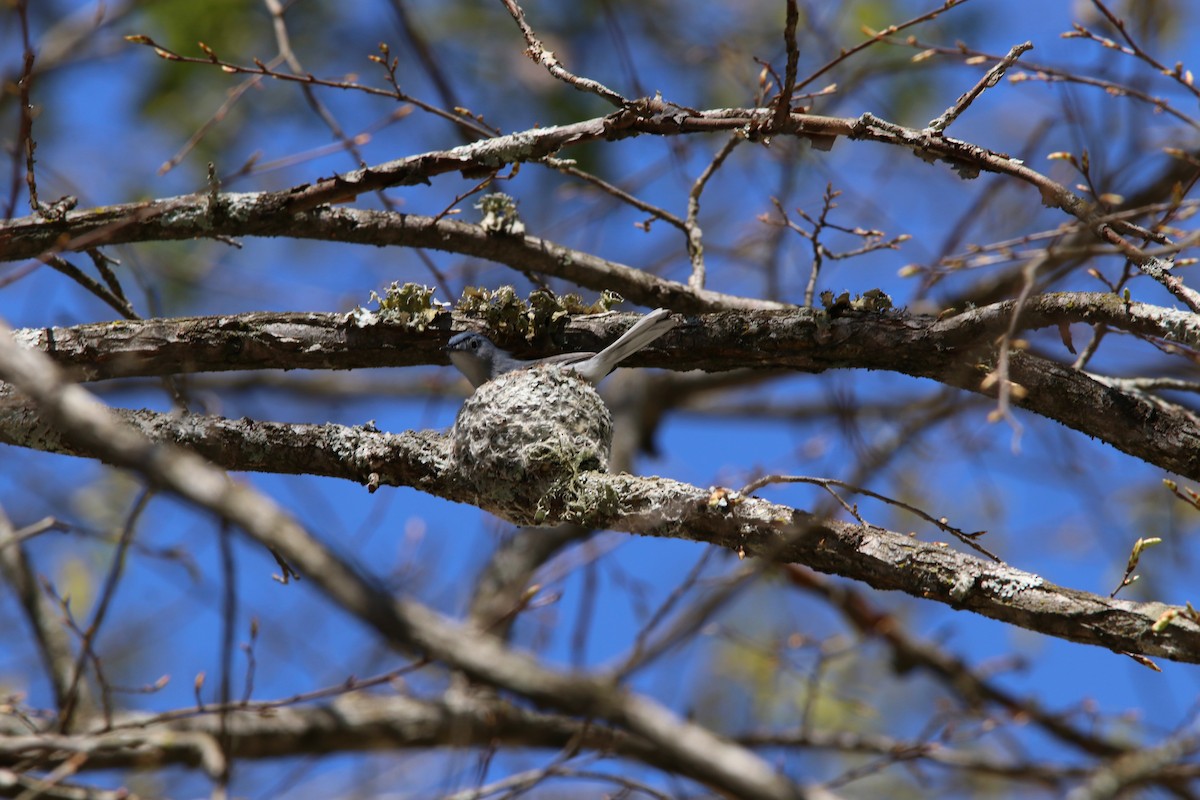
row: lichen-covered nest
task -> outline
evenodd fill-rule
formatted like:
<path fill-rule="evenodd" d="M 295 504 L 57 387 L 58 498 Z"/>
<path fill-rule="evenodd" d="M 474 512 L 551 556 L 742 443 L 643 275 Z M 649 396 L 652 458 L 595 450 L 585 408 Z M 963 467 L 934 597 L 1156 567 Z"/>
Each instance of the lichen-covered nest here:
<path fill-rule="evenodd" d="M 463 477 L 475 485 L 490 509 L 509 519 L 528 523 L 547 494 L 568 492 L 572 479 L 582 471 L 607 471 L 612 437 L 612 416 L 593 387 L 564 367 L 546 366 L 510 372 L 480 386 L 460 409 L 451 433 L 454 457 Z"/>

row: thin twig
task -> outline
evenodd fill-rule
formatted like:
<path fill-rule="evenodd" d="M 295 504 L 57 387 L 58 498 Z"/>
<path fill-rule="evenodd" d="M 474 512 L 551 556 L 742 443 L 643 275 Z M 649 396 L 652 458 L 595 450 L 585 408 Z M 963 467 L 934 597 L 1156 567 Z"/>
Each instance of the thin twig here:
<path fill-rule="evenodd" d="M 30 207 L 35 215 L 41 213 L 34 167 L 35 163 L 34 154 L 36 146 L 32 131 L 33 121 L 33 107 L 31 99 L 35 54 L 29 34 L 27 0 L 20 0 L 14 5 L 21 28 L 23 48 L 23 65 L 21 77 L 17 80 L 19 114 L 18 137 L 13 150 L 14 167 L 10 187 L 10 195 L 4 218 L 11 218 L 15 212 L 19 187 L 19 170 L 15 168 L 21 154 L 25 154 L 25 178 L 29 193 Z"/>
<path fill-rule="evenodd" d="M 617 93 L 595 80 L 575 75 L 563 67 L 553 52 L 547 49 L 527 22 L 522 8 L 513 0 L 501 0 L 518 25 L 527 44 L 526 54 L 530 59 L 544 67 L 552 76 L 583 92 L 594 94 L 608 101 L 618 108 L 623 109 L 629 105 L 629 101 Z"/>
<path fill-rule="evenodd" d="M 942 531 L 955 537 L 972 548 L 997 562 L 1002 560 L 977 543 L 977 539 L 987 531 L 968 533 L 949 525 L 945 518 L 936 518 L 916 507 L 899 500 L 836 479 L 776 474 L 770 474 L 759 478 L 743 487 L 738 493 L 743 496 L 748 495 L 767 485 L 777 483 L 801 483 L 819 486 L 828 491 L 845 507 L 851 509 L 841 498 L 832 492 L 831 487 L 838 486 L 867 497 L 873 498 L 908 511 L 932 524 Z M 852 510 L 851 513 L 857 517 L 857 512 Z"/>
<path fill-rule="evenodd" d="M 268 77 L 275 80 L 356 91 L 375 96 L 387 97 L 410 103 L 426 112 L 444 119 L 484 137 L 491 137 L 494 133 L 469 117 L 444 110 L 401 91 L 395 85 L 389 90 L 356 82 L 321 79 L 309 73 L 301 75 L 278 71 L 262 61 L 255 59 L 253 67 L 222 60 L 209 48 L 205 58 L 184 56 L 158 44 L 149 36 L 138 34 L 125 36 L 126 41 L 151 47 L 159 57 L 169 61 L 218 67 L 225 73 Z"/>
<path fill-rule="evenodd" d="M 1097 41 L 1106 47 L 1136 57 L 1154 68 L 1159 74 L 1171 77 L 1183 88 L 1195 96 L 1200 97 L 1200 90 L 1191 78 L 1190 71 L 1185 73 L 1180 62 L 1173 68 L 1169 68 L 1140 47 L 1128 32 L 1124 20 L 1117 17 L 1101 0 L 1092 0 L 1093 5 L 1100 11 L 1119 32 L 1129 47 L 1121 47 L 1109 39 L 1096 36 L 1079 25 L 1074 26 L 1079 35 Z M 1066 33 L 1063 38 L 1072 38 L 1072 34 Z"/>
<path fill-rule="evenodd" d="M 200 124 L 179 149 L 158 168 L 158 175 L 164 175 L 183 162 L 184 158 L 198 145 L 217 124 L 224 120 L 232 109 L 249 90 L 258 86 L 263 81 L 264 75 L 253 75 L 227 91 L 224 100 L 206 121 Z M 282 60 L 279 55 L 267 64 L 272 70 Z"/>
<path fill-rule="evenodd" d="M 390 0 L 390 5 L 395 15 L 397 25 L 411 47 L 410 53 L 414 54 L 432 83 L 444 107 L 454 109 L 463 107 L 463 103 L 454 91 L 446 74 L 427 39 L 414 23 L 404 0 Z M 459 131 L 466 132 L 461 127 Z"/>
<path fill-rule="evenodd" d="M 688 281 L 689 287 L 694 290 L 700 290 L 704 288 L 706 277 L 706 271 L 703 252 L 702 230 L 697 221 L 700 208 L 700 198 L 708 182 L 744 137 L 736 133 L 729 137 L 694 183 L 689 192 L 686 223 L 687 245 L 692 271 Z"/>
<path fill-rule="evenodd" d="M 634 669 L 652 662 L 672 645 L 685 639 L 694 628 L 686 624 L 681 632 L 679 625 L 674 626 L 674 635 L 661 636 L 656 642 L 648 644 L 650 635 L 682 601 L 686 593 L 696 584 L 715 553 L 720 552 L 715 548 L 707 548 L 685 576 L 653 612 L 648 620 L 639 630 L 629 652 L 616 672 L 622 679 L 627 678 Z M 690 618 L 700 621 L 708 618 L 708 613 L 696 615 L 688 614 Z M 697 607 L 704 604 L 689 603 L 686 608 L 688 612 L 695 612 Z"/>
<path fill-rule="evenodd" d="M 1018 327 L 1021 314 L 1036 285 L 1038 273 L 1047 259 L 1032 259 L 1023 266 L 1023 282 L 1020 292 L 1014 302 L 1008 325 L 997 347 L 997 363 L 995 369 L 985 377 L 981 383 L 981 389 L 985 391 L 995 385 L 998 402 L 997 407 L 989 416 L 989 421 L 996 421 L 1002 418 L 1008 421 L 1014 433 L 1013 447 L 1016 451 L 1023 428 L 1011 412 L 1011 399 L 1014 394 L 1024 398 L 1026 390 L 1009 380 L 1011 350 Z"/>
<path fill-rule="evenodd" d="M 1034 48 L 1032 42 L 1027 41 L 1011 48 L 1007 55 L 991 67 L 979 81 L 969 90 L 958 98 L 955 103 L 938 117 L 930 122 L 928 128 L 935 133 L 941 133 L 961 115 L 970 105 L 977 98 L 987 89 L 996 85 L 1010 66 L 1015 63 L 1022 54 Z"/>
<path fill-rule="evenodd" d="M 775 110 L 771 128 L 778 131 L 785 131 L 790 114 L 792 97 L 794 92 L 799 58 L 799 50 L 796 36 L 799 19 L 799 10 L 796 0 L 787 0 L 786 20 L 784 34 L 787 58 L 784 78 L 775 102 Z"/>
<path fill-rule="evenodd" d="M 43 259 L 44 263 L 70 278 L 111 307 L 127 319 L 135 320 L 140 318 L 127 301 L 118 296 L 62 257 L 57 255 L 52 255 Z"/>
<path fill-rule="evenodd" d="M 37 645 L 47 678 L 53 690 L 56 707 L 62 709 L 70 690 L 72 679 L 72 654 L 69 634 L 56 621 L 53 606 L 38 587 L 34 569 L 21 542 L 40 531 L 57 526 L 52 520 L 46 520 L 18 531 L 14 529 L 6 513 L 0 508 L 0 575 L 21 604 Z M 90 694 L 86 701 L 90 703 Z"/>
<path fill-rule="evenodd" d="M 890 25 L 882 31 L 872 32 L 867 40 L 853 47 L 839 51 L 839 55 L 821 67 L 795 86 L 795 90 L 801 89 L 814 81 L 819 77 L 863 50 L 877 43 L 887 41 L 898 32 L 933 19 L 945 12 L 968 1 L 966 0 L 946 0 L 942 6 L 901 23 Z"/>
<path fill-rule="evenodd" d="M 591 173 L 577 167 L 573 160 L 548 157 L 537 162 L 555 170 L 583 181 L 596 187 L 619 200 L 675 227 L 686 233 L 687 223 L 676 215 L 665 209 L 647 202 Z"/>
<path fill-rule="evenodd" d="M 85 663 L 90 657 L 95 661 L 93 646 L 100 628 L 104 623 L 107 613 L 125 569 L 127 554 L 137 527 L 137 522 L 153 495 L 147 488 L 141 492 L 131 508 L 124 525 L 90 622 L 83 634 L 79 653 L 76 660 L 71 684 L 59 721 L 59 730 L 64 733 L 69 730 L 74 713 L 78 707 L 78 688 L 83 676 Z M 106 718 L 111 721 L 111 712 L 106 701 Z"/>
<path fill-rule="evenodd" d="M 233 555 L 232 532 L 227 521 L 219 523 L 218 540 L 223 586 L 221 609 L 222 618 L 220 652 L 221 675 L 219 685 L 219 699 L 220 707 L 217 740 L 223 754 L 223 768 L 217 777 L 213 795 L 227 796 L 232 776 L 234 753 L 230 731 L 230 721 L 234 643 L 238 603 L 236 563 Z"/>
<path fill-rule="evenodd" d="M 1074 74 L 1048 65 L 1024 62 L 1023 69 L 1008 77 L 1011 83 L 1034 81 L 1074 83 L 1101 89 L 1109 96 L 1118 97 L 1127 96 L 1152 105 L 1156 112 L 1167 113 L 1194 128 L 1200 128 L 1200 121 L 1178 110 L 1166 100 L 1131 86 L 1093 77 Z M 946 47 L 923 42 L 913 37 L 899 39 L 889 36 L 883 40 L 889 44 L 920 50 L 920 55 L 934 54 L 958 57 L 972 61 L 976 59 L 999 61 L 1003 56 L 964 47 Z"/>

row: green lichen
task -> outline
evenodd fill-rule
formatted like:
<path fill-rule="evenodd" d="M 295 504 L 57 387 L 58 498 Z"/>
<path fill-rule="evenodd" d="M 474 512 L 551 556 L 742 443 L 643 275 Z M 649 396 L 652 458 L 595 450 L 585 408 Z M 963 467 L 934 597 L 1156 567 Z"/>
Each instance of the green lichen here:
<path fill-rule="evenodd" d="M 547 289 L 534 290 L 525 301 L 521 299 L 512 286 L 506 285 L 493 290 L 479 287 L 467 287 L 456 308 L 460 313 L 482 319 L 488 328 L 509 338 L 523 338 L 531 342 L 557 326 L 561 326 L 570 315 L 604 313 L 624 300 L 618 293 L 605 290 L 596 301 L 589 304 L 578 294 L 557 295 Z"/>
<path fill-rule="evenodd" d="M 393 281 L 382 296 L 372 290 L 369 302 L 377 303 L 380 309 L 374 314 L 360 307 L 351 313 L 357 320 L 371 315 L 376 321 L 407 326 L 419 331 L 424 331 L 442 312 L 446 304 L 433 299 L 435 288 L 413 283 L 400 284 Z"/>
<path fill-rule="evenodd" d="M 832 317 L 837 317 L 849 311 L 860 311 L 880 313 L 893 309 L 893 302 L 891 297 L 880 289 L 870 289 L 851 299 L 848 292 L 843 292 L 839 295 L 835 296 L 833 292 L 827 290 L 820 293 L 819 298 L 827 313 Z"/>
<path fill-rule="evenodd" d="M 605 522 L 614 518 L 620 510 L 620 495 L 610 484 L 604 483 L 597 489 L 594 483 L 589 485 L 579 481 L 579 473 L 586 471 L 596 471 L 594 462 L 581 465 L 579 472 L 564 476 L 549 487 L 538 501 L 534 514 L 535 519 L 544 521 L 557 507 L 558 511 L 555 517 L 558 521 L 602 528 Z"/>
<path fill-rule="evenodd" d="M 480 226 L 490 234 L 506 236 L 522 236 L 525 231 L 525 226 L 519 217 L 516 201 L 510 196 L 504 193 L 497 192 L 482 196 L 479 202 L 474 207 L 482 212 Z"/>

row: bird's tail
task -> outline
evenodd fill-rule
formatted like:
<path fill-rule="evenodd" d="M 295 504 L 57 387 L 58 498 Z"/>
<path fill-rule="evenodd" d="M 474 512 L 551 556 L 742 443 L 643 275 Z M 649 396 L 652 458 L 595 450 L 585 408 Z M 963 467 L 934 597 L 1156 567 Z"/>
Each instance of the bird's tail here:
<path fill-rule="evenodd" d="M 636 323 L 617 340 L 594 356 L 589 371 L 596 374 L 586 376 L 595 383 L 616 368 L 619 363 L 648 345 L 676 326 L 668 309 L 659 308 L 649 313 Z"/>

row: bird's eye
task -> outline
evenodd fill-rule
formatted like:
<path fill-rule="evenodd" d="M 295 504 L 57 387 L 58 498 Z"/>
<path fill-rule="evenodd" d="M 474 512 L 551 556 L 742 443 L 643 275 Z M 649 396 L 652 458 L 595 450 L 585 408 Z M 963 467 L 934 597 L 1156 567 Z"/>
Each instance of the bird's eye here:
<path fill-rule="evenodd" d="M 472 339 L 470 342 L 470 347 L 474 350 L 478 350 L 480 346 L 480 341 L 477 339 Z"/>

